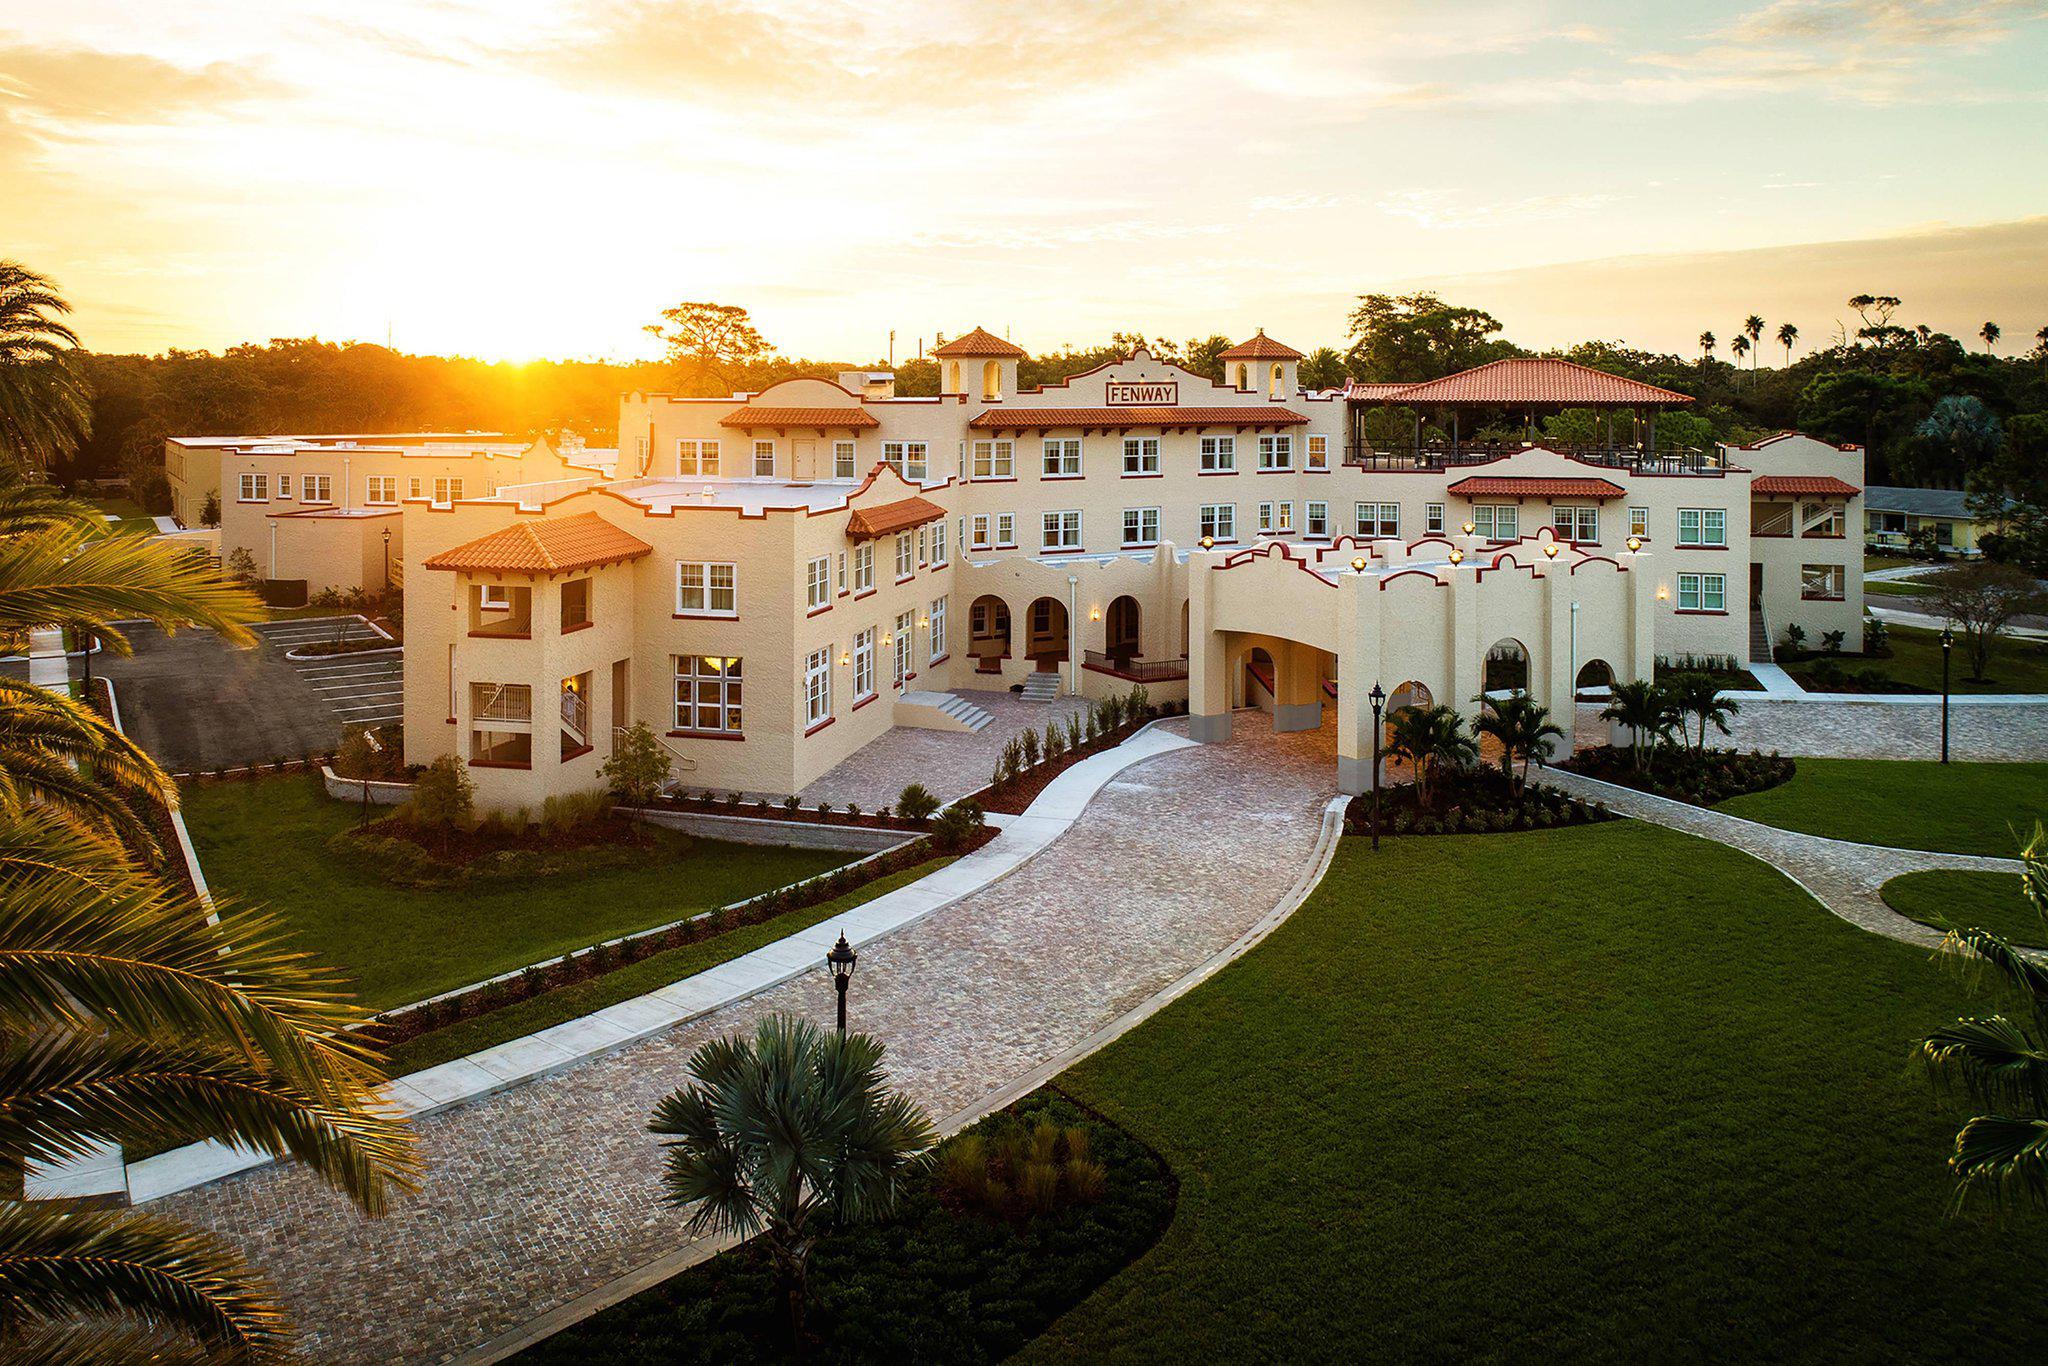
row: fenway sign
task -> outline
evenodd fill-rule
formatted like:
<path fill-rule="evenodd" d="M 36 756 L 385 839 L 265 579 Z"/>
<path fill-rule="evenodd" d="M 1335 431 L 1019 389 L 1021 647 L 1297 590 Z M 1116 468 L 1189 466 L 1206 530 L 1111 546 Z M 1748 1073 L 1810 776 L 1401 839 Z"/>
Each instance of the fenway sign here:
<path fill-rule="evenodd" d="M 1113 406 L 1175 406 L 1178 401 L 1178 382 L 1111 382 L 1106 383 L 1106 404 Z"/>

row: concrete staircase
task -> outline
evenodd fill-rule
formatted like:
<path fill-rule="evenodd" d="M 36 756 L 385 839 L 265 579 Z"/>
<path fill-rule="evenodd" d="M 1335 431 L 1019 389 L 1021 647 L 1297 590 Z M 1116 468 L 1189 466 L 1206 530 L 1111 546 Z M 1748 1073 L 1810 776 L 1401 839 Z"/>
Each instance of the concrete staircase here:
<path fill-rule="evenodd" d="M 988 726 L 994 719 L 991 713 L 950 692 L 907 691 L 896 699 L 894 720 L 897 725 L 928 729 L 976 732 Z"/>
<path fill-rule="evenodd" d="M 1023 686 L 1021 695 L 1027 702 L 1050 703 L 1061 694 L 1061 678 L 1058 672 L 1035 671 L 1028 676 Z"/>
<path fill-rule="evenodd" d="M 1751 662 L 1772 662 L 1773 656 L 1767 624 L 1762 610 L 1753 609 L 1750 614 L 1749 631 L 1749 657 Z"/>

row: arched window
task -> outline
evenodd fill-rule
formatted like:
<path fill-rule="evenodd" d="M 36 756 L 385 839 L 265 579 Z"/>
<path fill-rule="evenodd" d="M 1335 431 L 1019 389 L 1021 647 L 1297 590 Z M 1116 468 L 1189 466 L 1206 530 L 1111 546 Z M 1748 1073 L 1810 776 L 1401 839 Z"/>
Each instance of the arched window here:
<path fill-rule="evenodd" d="M 1271 368 L 1271 372 L 1269 384 L 1269 396 L 1273 398 L 1281 398 L 1284 394 L 1284 368 L 1282 364 L 1276 363 Z"/>
<path fill-rule="evenodd" d="M 944 393 L 961 393 L 961 379 L 959 362 L 949 359 L 945 362 L 944 381 Z"/>
<path fill-rule="evenodd" d="M 1241 390 L 1249 388 L 1249 373 L 1248 366 L 1243 363 L 1239 363 L 1236 368 L 1236 387 Z"/>
<path fill-rule="evenodd" d="M 984 362 L 982 385 L 984 399 L 995 399 L 1001 397 L 1001 368 L 999 362 L 992 359 Z"/>

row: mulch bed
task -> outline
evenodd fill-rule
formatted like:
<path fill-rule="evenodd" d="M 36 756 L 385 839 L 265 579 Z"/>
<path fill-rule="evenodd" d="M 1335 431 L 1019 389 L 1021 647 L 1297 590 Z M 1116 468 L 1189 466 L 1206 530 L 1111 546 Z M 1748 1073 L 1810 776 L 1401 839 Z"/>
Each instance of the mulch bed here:
<path fill-rule="evenodd" d="M 1597 746 L 1580 750 L 1558 765 L 1565 770 L 1696 805 L 1710 805 L 1732 797 L 1771 788 L 1790 780 L 1796 770 L 1793 759 L 1774 753 L 1713 749 L 1700 752 L 1666 745 L 1647 751 L 1643 768 L 1639 773 L 1629 747 Z"/>
<path fill-rule="evenodd" d="M 772 820 L 916 832 L 927 829 L 929 822 L 917 822 L 894 816 L 884 816 L 864 811 L 858 816 L 849 815 L 844 805 L 822 813 L 816 805 L 792 808 L 768 800 L 734 801 L 724 797 L 706 795 L 687 797 L 663 797 L 647 808 L 727 817 Z"/>
<path fill-rule="evenodd" d="M 1518 791 L 1499 768 L 1489 765 L 1434 775 L 1428 806 L 1422 805 L 1413 782 L 1381 789 L 1381 835 L 1443 835 L 1508 832 L 1593 823 L 1617 818 L 1602 804 L 1585 802 L 1561 792 L 1524 783 Z M 1345 811 L 1345 833 L 1363 836 L 1371 831 L 1373 795 L 1368 792 L 1354 797 Z"/>
<path fill-rule="evenodd" d="M 1068 749 L 1055 759 L 1045 760 L 999 786 L 989 786 L 970 796 L 984 811 L 1005 814 L 1022 814 L 1036 797 L 1055 779 L 1075 763 L 1114 747 L 1130 737 L 1147 722 L 1143 721 L 1124 725 L 1075 750 Z"/>

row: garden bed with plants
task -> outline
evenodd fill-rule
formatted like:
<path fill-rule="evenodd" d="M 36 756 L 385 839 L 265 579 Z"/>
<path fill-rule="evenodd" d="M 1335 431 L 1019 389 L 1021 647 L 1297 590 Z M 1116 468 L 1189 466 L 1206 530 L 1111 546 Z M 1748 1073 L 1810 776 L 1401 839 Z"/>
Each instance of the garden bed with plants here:
<path fill-rule="evenodd" d="M 1452 769 L 1437 774 L 1425 802 L 1412 781 L 1381 790 L 1380 829 L 1383 835 L 1446 835 L 1518 831 L 1594 823 L 1617 818 L 1601 803 L 1583 801 L 1556 790 L 1516 782 L 1496 767 Z M 1368 793 L 1354 797 L 1345 811 L 1345 832 L 1353 836 L 1371 833 L 1373 796 Z"/>
<path fill-rule="evenodd" d="M 1086 711 L 1076 712 L 1064 722 L 1049 721 L 1042 732 L 1028 729 L 1013 738 L 998 757 L 991 784 L 973 796 L 985 811 L 1021 815 L 1049 784 L 1072 765 L 1122 743 L 1157 715 L 1171 715 L 1185 710 L 1185 704 L 1167 704 L 1154 709 L 1143 685 L 1092 704 Z"/>
<path fill-rule="evenodd" d="M 653 855 L 666 859 L 679 856 L 691 843 L 690 836 L 649 826 L 614 812 L 609 795 L 602 792 L 548 797 L 539 821 L 493 813 L 470 822 L 437 823 L 422 819 L 411 801 L 383 818 L 344 830 L 329 838 L 329 848 L 340 855 L 357 857 L 383 881 L 406 887 L 444 887 L 491 879 L 550 877 L 620 866 Z"/>
<path fill-rule="evenodd" d="M 938 804 L 921 785 L 913 784 L 894 803 L 870 812 L 851 802 L 836 806 L 828 801 L 805 807 L 797 797 L 786 797 L 777 802 L 764 797 L 749 799 L 739 792 L 718 793 L 708 789 L 698 793 L 680 793 L 659 797 L 646 804 L 646 809 L 720 816 L 917 832 L 929 827 L 928 817 Z M 923 811 L 917 818 L 897 813 L 910 811 Z M 922 800 L 912 794 L 912 788 L 925 795 Z"/>
<path fill-rule="evenodd" d="M 1564 770 L 1696 805 L 1710 805 L 1732 797 L 1766 790 L 1791 780 L 1795 771 L 1794 760 L 1776 753 L 1744 752 L 1728 749 L 1696 749 L 1666 745 L 1644 748 L 1640 753 L 1628 747 L 1606 745 L 1581 749 L 1559 764 Z"/>
<path fill-rule="evenodd" d="M 1005 1360 L 1157 1242 L 1174 1216 L 1178 1183 L 1162 1159 L 1109 1121 L 1052 1090 L 1042 1090 L 946 1141 L 912 1177 L 888 1221 L 825 1232 L 811 1257 L 804 1343 L 793 1343 L 770 1256 L 758 1240 L 693 1267 L 538 1344 L 517 1360 L 585 1366 L 653 1361 L 722 1364 L 790 1360 L 991 1362 Z"/>

